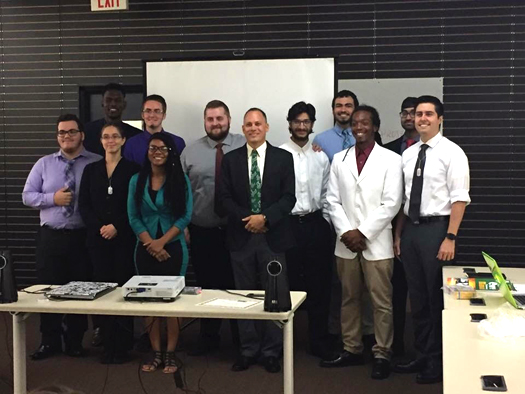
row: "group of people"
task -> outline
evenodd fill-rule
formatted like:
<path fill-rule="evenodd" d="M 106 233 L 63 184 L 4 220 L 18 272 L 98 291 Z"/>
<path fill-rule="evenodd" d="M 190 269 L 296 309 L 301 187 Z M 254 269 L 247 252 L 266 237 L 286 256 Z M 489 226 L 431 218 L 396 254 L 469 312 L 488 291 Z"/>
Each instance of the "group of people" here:
<path fill-rule="evenodd" d="M 124 127 L 121 118 L 126 94 L 120 85 L 109 84 L 102 98 L 106 117 L 84 127 L 75 115 L 62 115 L 57 122 L 58 152 L 39 159 L 29 174 L 23 193 L 24 204 L 41 210 L 37 246 L 37 276 L 41 283 L 62 284 L 72 280 L 116 281 L 121 285 L 133 275 L 185 275 L 190 256 L 198 285 L 204 288 L 252 290 L 265 288 L 268 261 L 279 260 L 292 290 L 306 290 L 307 298 L 309 348 L 312 355 L 322 358 L 319 366 L 329 368 L 364 364 L 363 325 L 367 308 L 371 310 L 374 334 L 372 379 L 386 379 L 392 371 L 417 374 L 417 383 L 433 383 L 442 379 L 441 342 L 441 266 L 455 257 L 455 241 L 466 205 L 470 202 L 468 159 L 460 147 L 442 135 L 443 103 L 433 96 L 409 97 L 402 102 L 400 117 L 405 134 L 383 147 L 379 136 L 380 118 L 376 108 L 360 104 L 355 94 L 347 90 L 339 91 L 331 102 L 335 126 L 311 139 L 316 119 L 316 108 L 304 102 L 295 103 L 288 112 L 290 140 L 277 148 L 266 140 L 270 127 L 264 110 L 250 107 L 243 117 L 242 135 L 230 133 L 231 116 L 228 106 L 220 100 L 210 101 L 203 110 L 205 135 L 186 147 L 183 139 L 163 130 L 167 104 L 158 94 L 146 97 L 142 107 L 143 131 Z M 242 320 L 231 323 L 233 341 L 240 349 L 232 371 L 242 371 L 259 362 L 270 373 L 281 371 L 282 333 L 272 322 Z M 61 316 L 42 314 L 41 319 L 42 343 L 32 357 L 37 361 L 62 350 L 62 335 L 68 356 L 83 356 L 82 339 L 87 327 L 86 315 L 66 315 L 64 332 Z M 152 352 L 141 368 L 147 373 L 163 367 L 164 373 L 174 373 L 179 366 L 175 355 L 180 325 L 177 318 L 167 319 L 167 344 L 162 351 L 160 319 L 146 318 Z M 133 319 L 126 317 L 97 317 L 104 346 L 103 363 L 125 362 L 133 339 Z M 402 355 L 407 291 L 410 297 L 417 359 L 391 366 L 393 353 Z M 341 285 L 340 314 L 342 351 L 333 346 L 328 327 L 334 269 Z M 198 344 L 188 354 L 202 355 L 219 349 L 221 320 L 202 320 Z"/>

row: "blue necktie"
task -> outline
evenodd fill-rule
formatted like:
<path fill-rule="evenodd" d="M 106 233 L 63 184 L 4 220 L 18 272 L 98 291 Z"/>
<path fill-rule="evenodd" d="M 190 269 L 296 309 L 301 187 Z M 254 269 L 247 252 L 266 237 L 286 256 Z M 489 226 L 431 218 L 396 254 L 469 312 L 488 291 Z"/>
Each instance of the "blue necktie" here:
<path fill-rule="evenodd" d="M 75 182 L 75 178 L 73 170 L 73 165 L 77 158 L 69 160 L 62 158 L 66 164 L 64 172 L 65 178 L 65 187 L 67 187 L 72 194 L 73 198 L 71 204 L 63 207 L 63 214 L 67 217 L 73 216 L 74 210 L 74 204 Z"/>
<path fill-rule="evenodd" d="M 342 129 L 343 139 L 343 150 L 345 150 L 352 146 L 351 136 L 351 132 L 350 129 L 344 129 L 343 131 Z"/>

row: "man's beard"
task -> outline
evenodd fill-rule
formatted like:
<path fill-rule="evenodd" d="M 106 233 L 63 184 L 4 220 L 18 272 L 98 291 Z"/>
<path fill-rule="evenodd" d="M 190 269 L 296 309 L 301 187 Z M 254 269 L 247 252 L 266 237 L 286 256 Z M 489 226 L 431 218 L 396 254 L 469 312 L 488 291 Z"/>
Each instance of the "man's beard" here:
<path fill-rule="evenodd" d="M 230 129 L 229 125 L 226 130 L 222 131 L 218 134 L 214 134 L 206 132 L 209 138 L 215 141 L 220 141 L 224 139 L 228 134 Z"/>

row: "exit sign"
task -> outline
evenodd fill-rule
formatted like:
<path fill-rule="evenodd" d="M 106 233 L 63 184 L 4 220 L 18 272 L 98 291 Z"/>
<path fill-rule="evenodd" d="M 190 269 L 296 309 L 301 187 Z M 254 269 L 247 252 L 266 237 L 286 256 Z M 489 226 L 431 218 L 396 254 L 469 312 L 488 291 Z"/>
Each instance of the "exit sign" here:
<path fill-rule="evenodd" d="M 91 0 L 91 11 L 107 11 L 124 10 L 128 10 L 128 0 Z"/>

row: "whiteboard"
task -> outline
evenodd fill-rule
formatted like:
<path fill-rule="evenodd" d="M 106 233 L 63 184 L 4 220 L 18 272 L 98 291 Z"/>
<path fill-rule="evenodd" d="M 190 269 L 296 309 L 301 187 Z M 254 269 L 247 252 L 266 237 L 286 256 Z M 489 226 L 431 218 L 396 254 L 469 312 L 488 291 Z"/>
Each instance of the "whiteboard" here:
<path fill-rule="evenodd" d="M 409 96 L 418 97 L 422 95 L 431 95 L 437 97 L 443 102 L 443 78 L 408 78 L 404 79 L 383 79 L 349 80 L 339 80 L 339 90 L 348 89 L 356 94 L 360 104 L 366 104 L 374 107 L 378 110 L 381 121 L 381 126 L 379 132 L 381 135 L 383 143 L 389 142 L 401 136 L 404 132 L 400 124 L 400 118 L 399 113 L 401 109 L 401 104 L 404 99 Z"/>
<path fill-rule="evenodd" d="M 313 104 L 317 111 L 314 131 L 321 132 L 333 126 L 333 117 L 330 104 L 335 91 L 335 58 L 302 58 L 296 59 L 228 60 L 174 61 L 145 61 L 146 90 L 147 94 L 159 94 L 165 98 L 168 106 L 164 129 L 180 136 L 189 144 L 205 135 L 203 120 L 204 107 L 210 101 L 216 99 L 223 101 L 228 105 L 232 119 L 230 132 L 242 134 L 242 125 L 244 113 L 251 107 L 258 107 L 266 112 L 270 129 L 266 139 L 272 144 L 278 146 L 289 139 L 288 123 L 286 119 L 289 108 L 297 102 L 302 101 Z"/>

